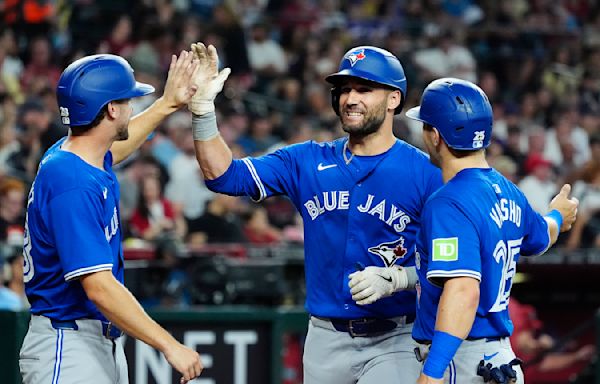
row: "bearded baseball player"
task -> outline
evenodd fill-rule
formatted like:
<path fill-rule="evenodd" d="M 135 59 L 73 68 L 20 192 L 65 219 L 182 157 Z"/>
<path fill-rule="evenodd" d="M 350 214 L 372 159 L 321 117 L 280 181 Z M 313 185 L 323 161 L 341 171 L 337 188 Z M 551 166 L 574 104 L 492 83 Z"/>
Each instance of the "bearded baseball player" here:
<path fill-rule="evenodd" d="M 510 345 L 509 336 L 513 330 L 508 311 L 509 296 L 519 257 L 543 254 L 556 241 L 559 233 L 569 229 L 576 218 L 578 200 L 569 198 L 570 186 L 566 184 L 551 202 L 547 216 L 541 216 L 532 209 L 524 195 L 517 187 L 487 164 L 484 150 L 490 143 L 493 119 L 491 106 L 484 92 L 473 83 L 453 78 L 445 78 L 431 82 L 423 93 L 420 106 L 410 109 L 406 116 L 423 122 L 423 139 L 433 164 L 441 168 L 445 185 L 430 197 L 423 210 L 421 229 L 417 237 L 416 265 L 419 277 L 417 318 L 413 330 L 413 336 L 420 344 L 416 357 L 425 362 L 418 383 L 524 383 L 523 375 Z"/>
<path fill-rule="evenodd" d="M 420 223 L 420 212 L 428 196 L 441 185 L 441 175 L 422 152 L 393 136 L 392 127 L 394 115 L 400 113 L 406 92 L 406 80 L 400 61 L 389 52 L 372 46 L 357 47 L 349 50 L 341 60 L 338 72 L 326 77 L 332 85 L 332 105 L 349 137 L 325 143 L 307 142 L 287 147 L 261 157 L 233 160 L 231 151 L 218 133 L 213 102 L 228 74 L 228 68 L 218 72 L 216 49 L 199 43 L 192 47 L 201 62 L 195 84 L 205 84 L 188 106 L 192 113 L 196 154 L 209 188 L 214 191 L 231 195 L 247 195 L 258 201 L 274 195 L 287 195 L 303 217 L 305 232 L 306 309 L 311 315 L 304 353 L 304 382 L 308 384 L 337 383 L 379 384 L 416 381 L 421 367 L 414 360 L 414 341 L 409 337 L 414 319 L 415 290 L 408 290 L 392 294 L 396 290 L 413 286 L 416 281 L 413 250 L 416 232 Z"/>
<path fill-rule="evenodd" d="M 153 92 L 153 86 L 135 81 L 132 68 L 123 58 L 112 55 L 93 55 L 77 60 L 65 69 L 58 82 L 57 97 L 63 124 L 70 126 L 68 137 L 62 138 L 45 153 L 28 196 L 24 248 L 24 278 L 32 315 L 29 326 L 20 354 L 20 368 L 24 384 L 55 383 L 94 383 L 107 384 L 128 382 L 127 365 L 120 337 L 124 332 L 161 351 L 167 360 L 182 376 L 182 383 L 199 376 L 202 368 L 198 353 L 177 342 L 170 334 L 150 318 L 123 284 L 124 266 L 119 210 L 119 185 L 111 166 L 121 161 L 138 148 L 163 118 L 188 103 L 196 88 L 190 85 L 190 79 L 198 64 L 191 53 L 183 52 L 179 57 L 173 56 L 163 96 L 144 112 L 133 119 L 128 130 L 132 109 L 129 100 Z"/>

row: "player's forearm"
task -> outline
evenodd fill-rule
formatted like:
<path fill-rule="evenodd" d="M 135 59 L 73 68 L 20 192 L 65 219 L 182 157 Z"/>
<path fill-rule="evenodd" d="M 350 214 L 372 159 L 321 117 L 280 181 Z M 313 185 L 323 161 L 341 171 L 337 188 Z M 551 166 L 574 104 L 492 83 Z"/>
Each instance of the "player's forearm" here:
<path fill-rule="evenodd" d="M 469 333 L 472 327 L 479 301 L 479 281 L 466 277 L 458 277 L 447 280 L 444 286 L 437 313 L 435 330 L 429 354 L 423 368 L 423 374 L 435 379 L 442 379 L 445 371 L 462 343 Z"/>
<path fill-rule="evenodd" d="M 164 329 L 148 316 L 134 296 L 121 284 L 113 277 L 111 271 L 102 271 L 83 277 L 81 281 L 88 297 L 104 315 L 109 320 L 127 334 L 143 342 L 164 353 L 164 352 L 177 341 Z"/>
<path fill-rule="evenodd" d="M 471 330 L 479 303 L 479 281 L 469 277 L 459 277 L 447 280 L 444 286 L 439 305 L 438 310 L 435 329 L 441 331 L 446 332 L 462 339 L 466 338 Z"/>
<path fill-rule="evenodd" d="M 205 179 L 212 180 L 224 174 L 230 166 L 233 159 L 232 152 L 219 134 L 211 139 L 206 141 L 199 141 L 197 140 L 194 142 L 197 160 L 203 173 Z"/>
<path fill-rule="evenodd" d="M 149 108 L 132 118 L 129 124 L 129 138 L 124 141 L 115 141 L 110 148 L 113 155 L 113 163 L 116 164 L 124 160 L 135 151 L 144 143 L 148 136 L 165 118 L 178 109 L 176 105 L 169 105 L 162 96 L 154 102 Z"/>

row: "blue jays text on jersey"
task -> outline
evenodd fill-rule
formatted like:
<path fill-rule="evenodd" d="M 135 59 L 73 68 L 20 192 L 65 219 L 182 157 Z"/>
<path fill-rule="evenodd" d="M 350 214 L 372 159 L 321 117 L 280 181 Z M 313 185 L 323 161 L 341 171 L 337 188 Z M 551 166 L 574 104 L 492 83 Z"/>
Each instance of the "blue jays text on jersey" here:
<path fill-rule="evenodd" d="M 470 277 L 480 281 L 480 300 L 473 326 L 469 334 L 469 338 L 500 337 L 509 336 L 514 328 L 508 314 L 509 295 L 519 256 L 537 255 L 546 251 L 551 243 L 547 224 L 544 218 L 533 210 L 522 192 L 513 184 L 492 168 L 483 169 L 472 168 L 462 170 L 426 202 L 422 217 L 423 223 L 417 238 L 417 268 L 419 277 L 417 318 L 413 331 L 413 337 L 417 340 L 431 340 L 434 332 L 437 310 L 442 291 L 436 279 L 459 277 Z"/>
<path fill-rule="evenodd" d="M 259 201 L 271 195 L 287 195 L 303 217 L 305 236 L 305 270 L 307 291 L 306 308 L 312 315 L 335 318 L 388 317 L 413 314 L 415 305 L 414 292 L 406 291 L 367 306 L 358 306 L 353 302 L 348 286 L 348 275 L 356 270 L 357 262 L 365 265 L 388 266 L 395 264 L 414 266 L 413 248 L 415 237 L 420 221 L 420 212 L 426 200 L 441 184 L 440 170 L 431 165 L 427 156 L 415 148 L 399 140 L 385 153 L 374 156 L 355 156 L 347 165 L 342 154 L 347 138 L 327 143 L 308 142 L 290 146 L 261 157 L 234 160 L 227 171 L 215 180 L 207 180 L 207 186 L 214 191 L 235 195 L 248 195 Z"/>
<path fill-rule="evenodd" d="M 24 279 L 26 283 L 26 290 L 32 313 L 63 321 L 84 318 L 106 320 L 87 296 L 77 278 L 90 273 L 109 269 L 122 284 L 124 267 L 118 202 L 119 198 L 119 186 L 115 175 L 112 170 L 112 156 L 109 151 L 105 156 L 103 170 L 92 166 L 73 153 L 61 150 L 64 138 L 50 148 L 43 157 L 35 180 L 28 196 L 24 253 L 25 258 Z"/>

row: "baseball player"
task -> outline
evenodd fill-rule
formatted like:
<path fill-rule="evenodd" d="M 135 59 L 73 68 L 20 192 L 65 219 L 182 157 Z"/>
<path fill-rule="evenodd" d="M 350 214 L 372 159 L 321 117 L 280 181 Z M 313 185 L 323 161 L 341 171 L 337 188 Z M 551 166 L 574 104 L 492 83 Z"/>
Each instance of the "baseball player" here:
<path fill-rule="evenodd" d="M 24 247 L 24 278 L 32 316 L 20 354 L 20 368 L 24 383 L 128 383 L 127 367 L 123 347 L 119 338 L 124 332 L 161 351 L 169 363 L 183 376 L 181 381 L 186 382 L 198 376 L 202 368 L 198 353 L 177 342 L 173 337 L 150 318 L 123 284 L 124 265 L 119 210 L 119 185 L 111 166 L 133 153 L 164 117 L 188 102 L 196 88 L 189 85 L 191 77 L 198 64 L 191 53 L 182 52 L 179 57 L 173 55 L 163 96 L 147 110 L 133 119 L 128 130 L 132 109 L 129 99 L 154 92 L 153 86 L 135 81 L 132 68 L 123 58 L 112 55 L 87 56 L 72 63 L 62 73 L 56 90 L 62 122 L 70 127 L 68 136 L 59 140 L 43 156 L 34 182 L 28 195 Z"/>
<path fill-rule="evenodd" d="M 325 143 L 307 142 L 286 147 L 261 157 L 233 160 L 231 151 L 218 133 L 213 100 L 222 87 L 229 70 L 217 71 L 217 51 L 200 43 L 192 46 L 200 61 L 196 83 L 206 85 L 196 93 L 188 107 L 192 112 L 196 154 L 209 188 L 214 191 L 232 195 L 247 195 L 258 201 L 274 195 L 287 195 L 303 217 L 305 234 L 305 270 L 307 293 L 305 307 L 311 315 L 304 353 L 304 383 L 325 383 L 397 383 L 399 379 L 415 382 L 421 367 L 415 364 L 412 340 L 410 334 L 414 319 L 415 289 L 392 294 L 396 289 L 414 286 L 416 279 L 413 247 L 422 207 L 429 195 L 441 185 L 441 175 L 421 151 L 395 138 L 392 132 L 392 119 L 401 111 L 406 91 L 406 80 L 400 61 L 388 51 L 370 46 L 353 47 L 342 58 L 338 72 L 326 77 L 332 85 L 332 105 L 349 137 Z M 349 285 L 360 286 L 370 281 L 371 289 L 351 291 Z"/>
<path fill-rule="evenodd" d="M 416 356 L 425 362 L 418 383 L 523 383 L 523 375 L 509 343 L 509 336 L 513 330 L 508 311 L 509 296 L 519 257 L 543 254 L 556 241 L 559 233 L 569 229 L 576 218 L 578 200 L 569 198 L 570 186 L 566 184 L 549 205 L 549 213 L 543 216 L 534 211 L 521 191 L 503 176 L 489 166 L 485 158 L 485 149 L 490 143 L 493 117 L 491 105 L 483 91 L 471 82 L 444 77 L 429 84 L 422 95 L 421 105 L 408 111 L 406 116 L 423 122 L 423 140 L 433 164 L 441 168 L 445 184 L 429 198 L 422 212 L 422 225 L 417 238 L 416 266 L 419 278 L 417 316 L 412 337 L 421 344 Z"/>

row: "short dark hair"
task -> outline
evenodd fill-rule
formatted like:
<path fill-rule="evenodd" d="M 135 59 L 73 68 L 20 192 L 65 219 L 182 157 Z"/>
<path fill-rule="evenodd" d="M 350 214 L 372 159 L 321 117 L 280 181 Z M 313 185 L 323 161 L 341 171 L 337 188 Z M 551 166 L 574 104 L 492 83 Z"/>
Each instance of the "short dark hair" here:
<path fill-rule="evenodd" d="M 482 149 L 468 150 L 458 150 L 448 146 L 448 149 L 453 156 L 457 158 L 462 158 L 470 155 L 476 152 L 481 150 Z"/>

